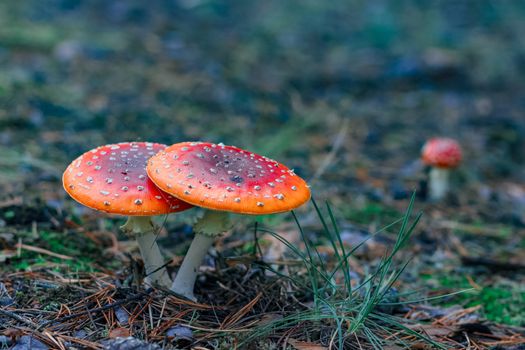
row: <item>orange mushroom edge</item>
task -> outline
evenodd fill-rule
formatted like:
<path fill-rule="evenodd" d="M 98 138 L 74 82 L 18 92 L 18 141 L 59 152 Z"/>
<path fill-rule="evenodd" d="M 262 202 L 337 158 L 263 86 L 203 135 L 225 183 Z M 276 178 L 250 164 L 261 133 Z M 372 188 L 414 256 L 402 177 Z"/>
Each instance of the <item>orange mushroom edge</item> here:
<path fill-rule="evenodd" d="M 310 197 L 310 190 L 305 181 L 285 166 L 269 158 L 232 146 L 202 142 L 183 142 L 171 146 L 163 150 L 149 160 L 147 168 L 148 175 L 157 186 L 164 191 L 184 201 L 203 208 L 236 213 L 256 215 L 276 213 L 289 211 L 305 203 Z"/>

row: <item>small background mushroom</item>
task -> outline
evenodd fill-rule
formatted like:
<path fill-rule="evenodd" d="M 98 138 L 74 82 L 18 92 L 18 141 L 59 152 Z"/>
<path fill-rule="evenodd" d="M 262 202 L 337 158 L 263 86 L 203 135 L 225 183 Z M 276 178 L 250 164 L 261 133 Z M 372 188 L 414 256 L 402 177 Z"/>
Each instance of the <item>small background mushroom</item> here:
<path fill-rule="evenodd" d="M 446 194 L 449 188 L 449 176 L 450 170 L 457 167 L 461 161 L 462 157 L 462 153 L 461 148 L 458 142 L 450 138 L 432 138 L 426 142 L 422 149 L 422 161 L 427 165 L 431 167 L 429 174 L 429 196 L 430 200 L 435 201 L 441 200 Z"/>

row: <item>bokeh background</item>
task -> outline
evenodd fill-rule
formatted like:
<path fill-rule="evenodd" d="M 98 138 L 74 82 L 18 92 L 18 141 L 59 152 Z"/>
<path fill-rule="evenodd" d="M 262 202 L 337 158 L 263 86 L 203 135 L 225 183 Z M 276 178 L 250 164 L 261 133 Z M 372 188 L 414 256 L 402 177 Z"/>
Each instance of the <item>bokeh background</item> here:
<path fill-rule="evenodd" d="M 458 138 L 466 149 L 469 178 L 483 181 L 496 178 L 523 178 L 524 127 L 522 84 L 525 67 L 525 5 L 520 2 L 479 1 L 442 1 L 438 3 L 410 1 L 214 1 L 184 0 L 156 1 L 146 4 L 141 1 L 88 1 L 74 0 L 4 1 L 0 6 L 0 143 L 3 155 L 2 178 L 23 186 L 17 174 L 33 170 L 23 159 L 52 164 L 58 174 L 73 157 L 97 145 L 128 140 L 150 140 L 169 144 L 183 140 L 220 141 L 259 151 L 284 160 L 306 177 L 314 174 L 344 121 L 348 120 L 348 136 L 341 147 L 340 157 L 330 166 L 330 176 L 352 177 L 356 166 L 374 170 L 397 169 L 418 156 L 420 146 L 429 135 L 444 135 Z M 47 174 L 36 170 L 36 177 Z"/>
<path fill-rule="evenodd" d="M 350 224 L 371 229 L 390 222 L 402 213 L 412 190 L 419 190 L 418 208 L 426 212 L 417 240 L 421 259 L 445 271 L 456 271 L 459 255 L 488 256 L 505 263 L 522 261 L 525 245 L 525 101 L 524 97 L 525 47 L 525 1 L 453 0 L 435 1 L 339 0 L 267 0 L 263 1 L 171 0 L 145 1 L 133 0 L 5 0 L 0 3 L 0 223 L 4 231 L 21 220 L 16 207 L 37 204 L 68 215 L 81 210 L 61 189 L 61 174 L 70 161 L 87 150 L 106 143 L 141 140 L 170 144 L 187 140 L 221 141 L 264 154 L 283 162 L 311 181 L 317 200 L 331 200 L 339 216 Z M 437 135 L 455 137 L 464 147 L 465 161 L 453 176 L 454 190 L 445 203 L 435 206 L 424 201 L 426 171 L 418 160 L 421 146 L 427 138 Z M 510 304 L 525 301 L 520 274 L 487 280 L 484 286 L 502 285 Z M 439 279 L 434 284 L 465 285 L 461 273 L 456 281 Z"/>

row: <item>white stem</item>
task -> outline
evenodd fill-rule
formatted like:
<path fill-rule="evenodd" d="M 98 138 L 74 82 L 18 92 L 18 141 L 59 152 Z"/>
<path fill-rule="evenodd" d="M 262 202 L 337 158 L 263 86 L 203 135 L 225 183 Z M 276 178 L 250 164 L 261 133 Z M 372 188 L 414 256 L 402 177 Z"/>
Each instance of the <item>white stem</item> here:
<path fill-rule="evenodd" d="M 126 233 L 134 235 L 138 244 L 144 264 L 146 275 L 146 283 L 167 288 L 171 285 L 171 280 L 165 267 L 159 268 L 165 264 L 165 262 L 156 241 L 155 228 L 149 216 L 130 216 L 125 224 L 120 228 Z"/>
<path fill-rule="evenodd" d="M 172 285 L 171 290 L 176 293 L 184 296 L 191 300 L 196 300 L 193 291 L 199 268 L 208 250 L 213 243 L 215 238 L 230 228 L 229 214 L 225 212 L 206 210 L 204 216 L 195 224 L 194 228 L 195 236 Z"/>
<path fill-rule="evenodd" d="M 196 234 L 172 285 L 171 290 L 176 293 L 184 296 L 191 300 L 196 300 L 193 291 L 199 268 L 203 261 L 209 249 L 213 243 L 215 238 L 212 236 L 201 234 Z"/>
<path fill-rule="evenodd" d="M 432 167 L 429 174 L 429 196 L 430 200 L 434 201 L 438 201 L 442 199 L 448 191 L 449 183 L 448 185 L 449 170 L 444 168 Z"/>

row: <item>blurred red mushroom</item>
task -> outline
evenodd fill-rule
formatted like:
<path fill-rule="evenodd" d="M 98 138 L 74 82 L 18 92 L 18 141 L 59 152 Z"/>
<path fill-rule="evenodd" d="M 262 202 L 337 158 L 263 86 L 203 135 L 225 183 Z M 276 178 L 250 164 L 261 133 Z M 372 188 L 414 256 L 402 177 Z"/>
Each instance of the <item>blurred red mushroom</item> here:
<path fill-rule="evenodd" d="M 129 235 L 135 237 L 138 243 L 145 266 L 146 273 L 148 277 L 146 281 L 166 287 L 171 286 L 171 280 L 165 268 L 163 259 L 156 241 L 155 228 L 151 220 L 151 216 L 171 213 L 185 210 L 193 206 L 159 190 L 147 176 L 145 167 L 149 158 L 161 150 L 166 149 L 166 145 L 143 142 L 130 142 L 102 146 L 82 154 L 69 165 L 63 175 L 63 186 L 67 193 L 78 202 L 90 208 L 112 214 L 128 215 L 128 221 L 120 228 Z"/>
<path fill-rule="evenodd" d="M 462 157 L 462 153 L 460 145 L 454 139 L 448 138 L 432 138 L 426 142 L 422 149 L 422 161 L 431 168 L 429 175 L 429 196 L 430 200 L 435 201 L 441 200 L 445 196 L 448 191 L 449 183 L 448 179 L 450 170 L 457 167 L 461 161 Z"/>
<path fill-rule="evenodd" d="M 208 209 L 194 227 L 195 237 L 178 272 L 172 287 L 173 291 L 186 297 L 195 300 L 193 291 L 198 269 L 209 248 L 213 244 L 214 238 L 230 228 L 229 212 L 254 215 L 270 214 L 289 211 L 305 203 L 310 197 L 310 191 L 306 182 L 285 166 L 273 160 L 236 147 L 219 144 L 196 142 L 185 142 L 170 146 L 150 159 L 147 168 L 148 175 L 157 186 L 164 191 L 193 205 Z"/>

